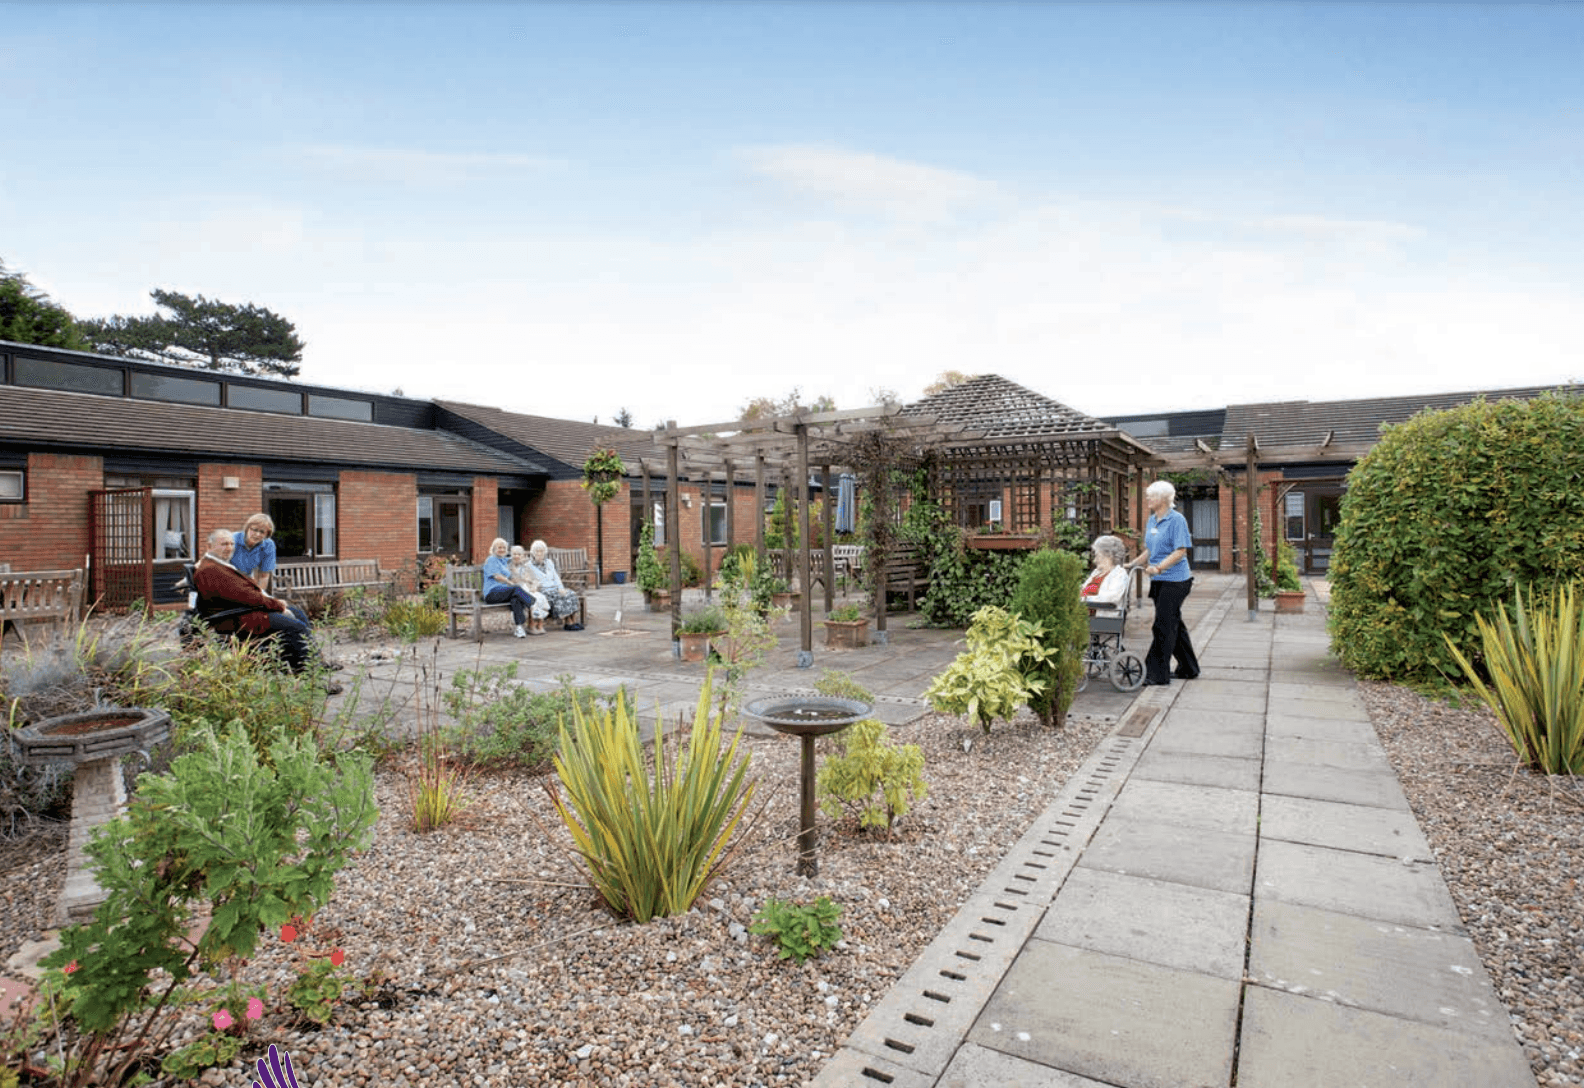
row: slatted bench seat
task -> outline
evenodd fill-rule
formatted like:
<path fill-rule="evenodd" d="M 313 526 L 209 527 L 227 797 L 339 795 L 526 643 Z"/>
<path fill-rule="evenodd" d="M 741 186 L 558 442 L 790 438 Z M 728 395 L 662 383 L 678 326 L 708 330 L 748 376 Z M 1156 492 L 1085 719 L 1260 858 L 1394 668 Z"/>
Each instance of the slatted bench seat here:
<path fill-rule="evenodd" d="M 50 622 L 75 623 L 80 621 L 86 586 L 86 570 L 63 570 L 24 571 L 0 573 L 0 631 L 7 625 L 34 622 Z"/>
<path fill-rule="evenodd" d="M 893 611 L 890 600 L 894 597 L 905 599 L 907 612 L 915 611 L 917 598 L 922 597 L 928 588 L 929 576 L 928 564 L 919 551 L 916 545 L 898 542 L 886 562 L 884 569 L 884 588 L 887 611 Z"/>
<path fill-rule="evenodd" d="M 458 619 L 464 617 L 469 621 L 475 642 L 483 642 L 482 620 L 485 612 L 510 609 L 510 602 L 486 603 L 483 599 L 482 565 L 450 565 L 445 570 L 445 584 L 448 603 L 448 635 L 453 638 L 458 637 Z M 586 624 L 586 595 L 589 573 L 586 549 L 547 548 L 547 555 L 554 563 L 564 585 L 578 595 L 577 623 Z"/>
<path fill-rule="evenodd" d="M 271 582 L 271 592 L 283 598 L 346 590 L 353 588 L 382 588 L 390 579 L 381 570 L 377 559 L 337 559 L 278 563 Z"/>

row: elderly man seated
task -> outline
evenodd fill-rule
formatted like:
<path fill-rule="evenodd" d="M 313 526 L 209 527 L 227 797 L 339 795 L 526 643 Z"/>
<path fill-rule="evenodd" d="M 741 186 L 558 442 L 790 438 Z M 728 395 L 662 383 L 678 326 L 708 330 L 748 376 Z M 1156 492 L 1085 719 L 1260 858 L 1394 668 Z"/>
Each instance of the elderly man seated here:
<path fill-rule="evenodd" d="M 278 640 L 284 662 L 293 673 L 300 673 L 317 661 L 317 653 L 307 626 L 289 611 L 285 602 L 266 593 L 229 563 L 235 546 L 234 535 L 227 529 L 215 529 L 207 539 L 207 551 L 195 567 L 193 580 L 198 599 L 197 613 L 215 632 L 246 637 L 261 637 L 273 634 Z M 340 685 L 330 681 L 327 689 L 333 695 L 341 690 Z"/>

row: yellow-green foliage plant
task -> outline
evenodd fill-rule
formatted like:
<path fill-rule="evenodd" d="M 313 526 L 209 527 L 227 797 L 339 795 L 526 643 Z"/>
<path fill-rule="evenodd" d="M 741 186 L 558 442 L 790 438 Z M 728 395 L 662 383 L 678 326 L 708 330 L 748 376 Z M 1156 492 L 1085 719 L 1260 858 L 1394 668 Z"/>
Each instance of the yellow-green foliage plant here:
<path fill-rule="evenodd" d="M 818 771 L 817 784 L 822 810 L 834 820 L 845 812 L 856 815 L 860 828 L 883 827 L 889 831 L 897 819 L 907 814 L 913 803 L 927 795 L 928 788 L 922 774 L 925 762 L 920 747 L 914 744 L 894 745 L 884 722 L 872 718 L 859 721 L 843 732 L 844 751 L 841 756 L 826 758 Z"/>
<path fill-rule="evenodd" d="M 1584 602 L 1576 583 L 1554 589 L 1540 601 L 1531 593 L 1526 607 L 1523 591 L 1516 591 L 1511 618 L 1505 608 L 1498 607 L 1494 620 L 1476 617 L 1489 683 L 1479 669 L 1448 639 L 1449 650 L 1483 701 L 1490 707 L 1519 758 L 1529 767 L 1548 774 L 1578 774 L 1584 770 Z"/>
<path fill-rule="evenodd" d="M 971 717 L 988 734 L 991 722 L 998 718 L 1010 720 L 1021 706 L 1030 704 L 1045 691 L 1049 682 L 1046 665 L 1054 652 L 1043 643 L 1044 629 L 998 607 L 986 606 L 976 612 L 965 637 L 969 648 L 932 681 L 925 694 L 934 710 Z"/>
<path fill-rule="evenodd" d="M 1529 401 L 1480 401 L 1451 410 L 1421 413 L 1405 424 L 1384 429 L 1380 442 L 1350 471 L 1330 567 L 1329 629 L 1333 648 L 1345 666 L 1370 678 L 1433 684 L 1458 671 L 1446 639 L 1472 660 L 1481 640 L 1474 617 L 1488 616 L 1520 586 L 1542 588 L 1584 578 L 1584 406 L 1584 397 L 1549 394 Z"/>
<path fill-rule="evenodd" d="M 758 784 L 747 776 L 749 754 L 738 760 L 741 728 L 723 749 L 721 716 L 710 714 L 712 673 L 700 692 L 690 734 L 668 754 L 663 727 L 656 729 L 652 770 L 634 720 L 620 699 L 613 708 L 587 712 L 575 705 L 570 727 L 563 721 L 554 762 L 561 790 L 550 784 L 551 800 L 600 894 L 613 913 L 639 922 L 684 913 L 731 861 L 748 831 L 744 823 Z"/>

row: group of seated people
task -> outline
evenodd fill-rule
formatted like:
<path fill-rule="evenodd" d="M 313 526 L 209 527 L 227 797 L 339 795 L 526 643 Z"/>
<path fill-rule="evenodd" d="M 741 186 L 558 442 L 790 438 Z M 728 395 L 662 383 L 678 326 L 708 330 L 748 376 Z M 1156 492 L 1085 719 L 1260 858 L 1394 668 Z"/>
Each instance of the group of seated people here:
<path fill-rule="evenodd" d="M 276 566 L 273 520 L 261 513 L 248 518 L 241 533 L 221 528 L 208 533 L 205 552 L 194 568 L 193 587 L 197 597 L 197 614 L 214 632 L 250 638 L 274 636 L 283 662 L 292 673 L 334 667 L 321 657 L 313 637 L 311 623 L 303 610 L 267 592 Z M 333 680 L 326 683 L 328 693 L 335 694 L 343 689 Z"/>
<path fill-rule="evenodd" d="M 491 544 L 489 557 L 483 565 L 482 574 L 484 599 L 486 603 L 506 603 L 510 605 L 515 625 L 514 633 L 517 638 L 546 634 L 546 619 L 561 620 L 563 630 L 581 630 L 581 625 L 575 621 L 579 608 L 577 594 L 565 586 L 543 540 L 535 540 L 526 551 L 520 545 L 509 547 L 505 538 L 496 538 Z"/>

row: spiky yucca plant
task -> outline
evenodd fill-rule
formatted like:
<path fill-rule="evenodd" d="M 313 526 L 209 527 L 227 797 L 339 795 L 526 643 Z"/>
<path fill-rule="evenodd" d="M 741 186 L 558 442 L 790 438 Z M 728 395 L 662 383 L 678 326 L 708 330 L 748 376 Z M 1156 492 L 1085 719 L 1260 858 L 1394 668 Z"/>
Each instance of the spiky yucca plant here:
<path fill-rule="evenodd" d="M 546 783 L 552 802 L 602 898 L 616 914 L 641 922 L 685 912 L 731 860 L 744 836 L 737 834 L 755 793 L 757 782 L 747 778 L 748 755 L 737 761 L 741 730 L 722 749 L 721 717 L 710 713 L 712 675 L 702 686 L 689 736 L 668 755 L 663 727 L 656 730 L 652 774 L 638 730 L 623 701 L 610 708 L 587 713 L 575 705 L 570 727 L 563 721 L 554 762 L 564 799 L 553 783 Z"/>
<path fill-rule="evenodd" d="M 1523 591 L 1516 591 L 1511 619 L 1505 607 L 1498 607 L 1494 620 L 1476 616 L 1489 682 L 1448 636 L 1444 635 L 1452 655 L 1482 700 L 1492 709 L 1519 758 L 1530 767 L 1549 774 L 1577 774 L 1584 771 L 1584 599 L 1572 584 L 1556 588 L 1538 602 L 1533 591 L 1526 606 Z"/>

